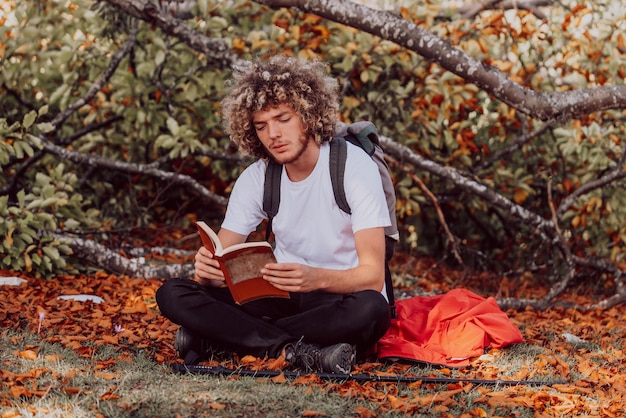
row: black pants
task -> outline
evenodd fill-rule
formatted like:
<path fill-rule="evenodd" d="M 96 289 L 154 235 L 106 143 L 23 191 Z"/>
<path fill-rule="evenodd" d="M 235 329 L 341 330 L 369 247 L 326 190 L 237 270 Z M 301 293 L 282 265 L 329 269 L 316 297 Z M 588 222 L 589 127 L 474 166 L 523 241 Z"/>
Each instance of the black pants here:
<path fill-rule="evenodd" d="M 368 290 L 342 295 L 322 292 L 292 293 L 290 299 L 269 298 L 236 305 L 227 288 L 206 287 L 188 279 L 169 279 L 157 290 L 156 299 L 162 314 L 173 322 L 186 328 L 193 333 L 208 340 L 212 347 L 244 355 L 277 358 L 285 344 L 304 338 L 304 342 L 326 346 L 343 342 L 357 345 L 357 351 L 371 348 L 376 341 L 384 335 L 390 324 L 390 309 L 386 300 L 379 292 Z"/>

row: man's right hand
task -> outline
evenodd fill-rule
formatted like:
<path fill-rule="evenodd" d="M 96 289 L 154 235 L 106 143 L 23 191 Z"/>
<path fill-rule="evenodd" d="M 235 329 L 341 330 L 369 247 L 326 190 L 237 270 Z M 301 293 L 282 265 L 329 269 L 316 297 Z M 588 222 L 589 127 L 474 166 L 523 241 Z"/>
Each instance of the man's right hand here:
<path fill-rule="evenodd" d="M 199 283 L 206 286 L 217 287 L 225 286 L 225 281 L 223 273 L 219 267 L 219 263 L 213 258 L 213 254 L 204 247 L 200 247 L 195 256 L 195 261 L 194 265 L 195 271 L 195 275 L 194 280 Z"/>

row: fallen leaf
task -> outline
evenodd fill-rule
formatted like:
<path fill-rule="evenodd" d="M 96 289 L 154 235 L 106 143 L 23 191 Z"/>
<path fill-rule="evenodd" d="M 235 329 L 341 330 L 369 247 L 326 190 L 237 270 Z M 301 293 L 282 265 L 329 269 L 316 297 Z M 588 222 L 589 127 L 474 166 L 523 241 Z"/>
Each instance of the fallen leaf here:
<path fill-rule="evenodd" d="M 36 360 L 38 356 L 36 352 L 32 350 L 23 350 L 18 353 L 18 356 L 25 359 L 30 360 Z"/>

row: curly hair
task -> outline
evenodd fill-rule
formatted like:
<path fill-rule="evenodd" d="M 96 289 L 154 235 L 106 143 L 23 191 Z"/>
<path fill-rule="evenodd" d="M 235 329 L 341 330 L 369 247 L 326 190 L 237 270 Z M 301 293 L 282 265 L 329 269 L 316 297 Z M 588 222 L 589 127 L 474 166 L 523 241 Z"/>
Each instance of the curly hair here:
<path fill-rule="evenodd" d="M 311 136 L 318 145 L 331 140 L 335 132 L 338 121 L 339 98 L 337 80 L 327 75 L 324 64 L 317 60 L 304 60 L 280 55 L 276 55 L 264 60 L 259 58 L 249 63 L 244 67 L 235 68 L 233 76 L 229 83 L 230 90 L 222 101 L 222 113 L 225 131 L 242 153 L 259 158 L 268 158 L 269 154 L 258 138 L 252 121 L 253 113 L 283 104 L 289 104 L 302 120 L 306 135 Z"/>

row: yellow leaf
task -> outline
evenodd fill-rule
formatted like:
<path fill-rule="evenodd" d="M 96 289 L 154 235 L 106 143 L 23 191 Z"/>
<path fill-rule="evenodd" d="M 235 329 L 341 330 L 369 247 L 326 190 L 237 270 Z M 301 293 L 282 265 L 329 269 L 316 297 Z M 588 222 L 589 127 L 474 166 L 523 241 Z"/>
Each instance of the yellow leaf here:
<path fill-rule="evenodd" d="M 503 72 L 507 72 L 511 70 L 513 66 L 513 62 L 506 61 L 494 60 L 492 64 L 496 67 L 501 71 Z"/>
<path fill-rule="evenodd" d="M 529 194 L 526 190 L 520 188 L 516 188 L 514 194 L 514 200 L 517 204 L 521 204 L 525 201 Z"/>

